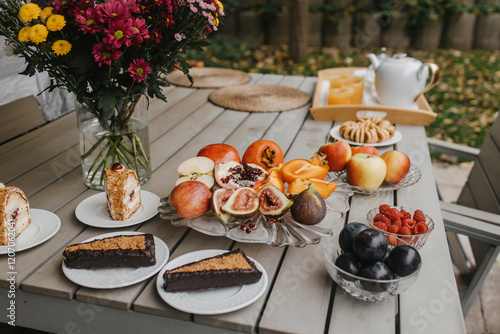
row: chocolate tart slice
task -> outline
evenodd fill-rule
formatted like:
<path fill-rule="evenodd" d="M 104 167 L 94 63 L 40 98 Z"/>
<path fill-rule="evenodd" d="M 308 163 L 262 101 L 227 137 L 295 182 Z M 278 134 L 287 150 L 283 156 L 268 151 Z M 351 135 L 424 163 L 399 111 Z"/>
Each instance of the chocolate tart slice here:
<path fill-rule="evenodd" d="M 120 235 L 112 237 L 94 240 L 93 241 L 67 246 L 63 252 L 64 262 L 67 268 L 76 269 L 96 269 L 109 268 L 130 267 L 134 268 L 152 266 L 156 264 L 154 237 L 152 234 L 140 234 L 136 235 Z"/>
<path fill-rule="evenodd" d="M 164 287 L 167 292 L 194 291 L 201 291 L 257 283 L 260 279 L 263 273 L 257 269 L 254 262 L 249 259 L 240 249 L 239 249 L 183 265 L 173 269 L 165 271 L 163 276 L 164 280 Z"/>

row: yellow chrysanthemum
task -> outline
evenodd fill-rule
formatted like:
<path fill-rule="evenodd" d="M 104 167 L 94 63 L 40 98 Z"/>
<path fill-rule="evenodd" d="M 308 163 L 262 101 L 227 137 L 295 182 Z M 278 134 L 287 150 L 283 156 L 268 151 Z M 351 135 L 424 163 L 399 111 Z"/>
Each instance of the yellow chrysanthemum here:
<path fill-rule="evenodd" d="M 40 43 L 45 42 L 48 34 L 48 30 L 47 29 L 44 25 L 40 24 L 35 24 L 37 25 L 32 26 L 30 32 L 30 37 L 31 41 L 37 44 Z"/>
<path fill-rule="evenodd" d="M 23 42 L 27 42 L 31 41 L 30 36 L 31 27 L 27 26 L 27 27 L 22 28 L 19 32 L 18 36 L 20 41 Z"/>
<path fill-rule="evenodd" d="M 45 22 L 46 19 L 52 15 L 53 8 L 51 7 L 47 7 L 43 9 L 40 15 L 40 20 L 43 22 Z"/>
<path fill-rule="evenodd" d="M 72 46 L 68 41 L 64 40 L 57 40 L 59 41 L 55 41 L 52 46 L 52 49 L 56 55 L 61 56 L 61 55 L 65 55 L 71 51 Z"/>
<path fill-rule="evenodd" d="M 217 18 L 215 18 L 214 21 L 213 20 L 215 26 L 218 26 L 219 24 L 219 19 Z"/>
<path fill-rule="evenodd" d="M 19 15 L 22 21 L 26 22 L 30 22 L 31 20 L 36 19 L 38 18 L 41 12 L 41 8 L 36 4 L 32 3 L 27 3 L 21 7 L 19 11 Z"/>
<path fill-rule="evenodd" d="M 218 6 L 220 9 L 221 10 L 223 11 L 224 9 L 222 2 L 221 2 L 218 0 L 216 0 L 216 2 Z"/>
<path fill-rule="evenodd" d="M 49 17 L 46 22 L 47 29 L 50 31 L 57 31 L 62 29 L 66 24 L 66 22 L 63 16 L 58 14 L 57 14 Z"/>

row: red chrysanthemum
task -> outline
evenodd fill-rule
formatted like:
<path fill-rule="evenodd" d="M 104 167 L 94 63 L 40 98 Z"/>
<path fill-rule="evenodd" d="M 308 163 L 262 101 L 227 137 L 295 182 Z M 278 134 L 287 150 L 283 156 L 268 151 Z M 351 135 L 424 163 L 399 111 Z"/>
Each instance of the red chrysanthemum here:
<path fill-rule="evenodd" d="M 124 44 L 129 47 L 132 44 L 131 39 L 134 35 L 134 30 L 130 21 L 126 20 L 117 20 L 109 23 L 109 29 L 105 29 L 106 38 L 105 36 L 103 40 L 106 44 L 109 44 L 118 49 Z"/>
<path fill-rule="evenodd" d="M 79 13 L 75 15 L 75 21 L 79 24 L 79 29 L 85 33 L 96 34 L 94 33 L 99 32 L 102 30 L 102 26 L 101 26 L 98 12 L 92 8 L 87 8 L 84 14 Z"/>
<path fill-rule="evenodd" d="M 150 36 L 146 25 L 146 21 L 143 19 L 139 18 L 135 18 L 130 21 L 133 33 L 133 38 L 134 44 L 140 44 L 145 40 L 150 38 Z"/>
<path fill-rule="evenodd" d="M 148 62 L 145 61 L 144 58 L 140 58 L 142 59 L 135 60 L 131 63 L 128 69 L 128 71 L 134 80 L 138 82 L 142 82 L 146 78 L 148 74 L 152 72 L 152 70 Z"/>
<path fill-rule="evenodd" d="M 117 59 L 122 55 L 122 51 L 112 47 L 108 44 L 102 43 L 98 43 L 94 45 L 92 49 L 92 53 L 94 56 L 95 61 L 99 63 L 100 68 L 103 64 L 110 65 L 112 61 Z"/>
<path fill-rule="evenodd" d="M 151 32 L 151 36 L 153 37 L 155 42 L 158 43 L 160 43 L 162 38 L 162 36 L 160 32 L 157 28 L 153 28 Z"/>
<path fill-rule="evenodd" d="M 98 7 L 101 21 L 104 23 L 109 21 L 120 20 L 128 19 L 131 14 L 128 6 L 119 0 L 109 0 L 108 2 L 100 4 Z"/>

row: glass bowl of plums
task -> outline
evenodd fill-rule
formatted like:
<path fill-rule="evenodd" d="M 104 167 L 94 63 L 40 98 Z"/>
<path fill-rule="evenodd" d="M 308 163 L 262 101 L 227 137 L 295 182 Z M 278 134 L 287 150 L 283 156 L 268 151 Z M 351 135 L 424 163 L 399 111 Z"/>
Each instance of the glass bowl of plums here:
<path fill-rule="evenodd" d="M 402 293 L 414 283 L 418 276 L 422 262 L 421 257 L 417 249 L 401 239 L 393 237 L 389 238 L 379 230 L 361 223 L 353 222 L 346 225 L 341 231 L 338 238 L 333 237 L 325 243 L 324 261 L 328 272 L 334 281 L 348 293 L 352 296 L 365 301 L 382 301 Z"/>

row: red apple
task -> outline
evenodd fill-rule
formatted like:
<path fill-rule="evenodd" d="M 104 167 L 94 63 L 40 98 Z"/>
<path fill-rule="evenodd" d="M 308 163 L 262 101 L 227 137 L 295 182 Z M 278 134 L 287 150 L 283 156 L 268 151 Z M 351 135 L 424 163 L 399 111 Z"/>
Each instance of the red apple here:
<path fill-rule="evenodd" d="M 410 160 L 407 155 L 402 152 L 394 150 L 383 152 L 383 154 L 380 157 L 385 161 L 387 169 L 385 180 L 386 182 L 395 183 L 399 182 L 408 174 L 411 164 Z"/>
<path fill-rule="evenodd" d="M 379 154 L 378 150 L 374 146 L 364 145 L 363 146 L 353 147 L 351 147 L 352 156 L 358 153 L 364 153 L 372 155 L 376 155 L 379 156 Z"/>
<path fill-rule="evenodd" d="M 347 178 L 350 184 L 355 186 L 367 188 L 378 188 L 384 181 L 386 173 L 386 165 L 384 161 L 381 157 L 364 153 L 358 153 L 351 157 L 346 166 L 346 172 Z"/>
<path fill-rule="evenodd" d="M 201 216 L 210 211 L 210 201 L 212 194 L 208 187 L 203 183 L 199 181 L 186 181 L 175 186 L 169 196 L 169 200 L 170 206 L 174 207 L 177 211 L 177 215 L 181 218 L 193 218 Z"/>
<path fill-rule="evenodd" d="M 339 172 L 345 169 L 347 163 L 351 158 L 352 154 L 350 145 L 344 141 L 336 141 L 336 142 L 323 145 L 319 148 L 319 152 L 325 154 L 329 165 L 329 172 Z"/>
<path fill-rule="evenodd" d="M 235 161 L 240 163 L 240 158 L 237 150 L 233 147 L 227 144 L 219 143 L 211 144 L 204 147 L 198 152 L 197 156 L 202 156 L 207 157 L 213 160 L 215 164 L 224 162 L 229 161 Z"/>

